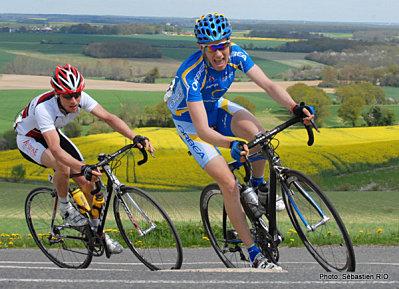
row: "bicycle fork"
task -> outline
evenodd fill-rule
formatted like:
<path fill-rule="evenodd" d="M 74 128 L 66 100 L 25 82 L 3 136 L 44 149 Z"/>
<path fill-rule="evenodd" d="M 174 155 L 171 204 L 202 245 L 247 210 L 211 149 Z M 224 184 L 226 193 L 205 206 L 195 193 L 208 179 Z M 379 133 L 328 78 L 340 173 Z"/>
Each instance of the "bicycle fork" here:
<path fill-rule="evenodd" d="M 126 195 L 133 206 L 134 209 L 138 211 L 143 218 L 147 221 L 150 226 L 148 229 L 143 230 L 140 225 L 131 212 L 131 211 L 125 202 L 121 196 L 120 199 L 127 214 L 129 219 L 139 234 L 140 238 L 141 237 L 147 234 L 156 228 L 156 224 L 153 222 L 151 220 L 147 215 L 139 206 L 128 193 Z"/>
<path fill-rule="evenodd" d="M 290 203 L 307 229 L 310 232 L 316 231 L 316 229 L 322 225 L 323 225 L 328 222 L 330 218 L 326 215 L 325 215 L 323 211 L 313 199 L 306 191 L 298 182 L 294 181 L 293 183 L 295 187 L 296 187 L 298 191 L 312 206 L 317 212 L 321 218 L 321 220 L 315 224 L 309 224 L 309 223 L 305 217 L 301 212 L 298 207 L 292 196 L 296 194 L 291 190 L 290 190 L 285 182 L 282 182 L 282 185 Z"/>

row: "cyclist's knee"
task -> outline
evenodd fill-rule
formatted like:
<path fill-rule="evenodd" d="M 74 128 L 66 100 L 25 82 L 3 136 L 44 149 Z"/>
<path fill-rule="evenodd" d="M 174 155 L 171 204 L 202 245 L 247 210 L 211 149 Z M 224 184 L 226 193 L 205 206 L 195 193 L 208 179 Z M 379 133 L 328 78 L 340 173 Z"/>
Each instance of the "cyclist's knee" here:
<path fill-rule="evenodd" d="M 67 166 L 66 166 L 59 162 L 56 162 L 55 170 L 55 174 L 59 176 L 64 176 L 68 178 L 69 178 L 70 174 L 70 168 Z"/>
<path fill-rule="evenodd" d="M 237 194 L 238 193 L 237 184 L 236 180 L 233 178 L 228 178 L 222 182 L 218 183 L 218 184 L 222 191 L 224 195 L 228 194 L 229 196 L 233 196 Z"/>

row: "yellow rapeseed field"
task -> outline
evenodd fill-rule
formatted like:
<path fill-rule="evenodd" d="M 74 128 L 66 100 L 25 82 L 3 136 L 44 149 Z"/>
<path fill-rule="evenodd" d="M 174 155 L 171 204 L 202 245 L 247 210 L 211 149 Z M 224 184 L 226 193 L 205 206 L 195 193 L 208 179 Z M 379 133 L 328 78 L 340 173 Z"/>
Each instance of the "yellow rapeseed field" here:
<path fill-rule="evenodd" d="M 358 164 L 381 164 L 399 158 L 399 126 L 391 126 L 389 127 L 352 128 L 333 129 L 329 128 L 322 129 L 320 134 L 315 134 L 315 146 L 309 147 L 306 144 L 307 137 L 305 129 L 295 129 L 285 131 L 277 136 L 280 143 L 278 150 L 284 165 L 304 172 L 313 175 L 328 171 L 335 171 L 344 172 Z M 135 172 L 137 185 L 148 188 L 180 190 L 190 186 L 197 186 L 206 184 L 211 181 L 195 162 L 187 153 L 187 149 L 173 128 L 141 128 L 136 130 L 140 134 L 148 136 L 157 150 L 155 159 L 150 157 L 148 163 L 140 167 L 135 166 Z M 112 153 L 127 143 L 126 139 L 117 133 L 108 133 L 76 138 L 72 140 L 79 148 L 89 164 L 95 163 L 98 153 Z M 23 164 L 26 170 L 26 178 L 33 180 L 46 180 L 51 170 L 42 168 L 23 159 L 18 150 L 0 151 L 0 177 L 10 177 L 12 167 L 19 164 Z M 137 162 L 140 156 L 135 149 L 135 154 L 123 158 L 117 171 L 118 176 L 122 182 L 134 182 L 133 156 Z M 228 150 L 222 150 L 223 155 L 230 160 Z"/>

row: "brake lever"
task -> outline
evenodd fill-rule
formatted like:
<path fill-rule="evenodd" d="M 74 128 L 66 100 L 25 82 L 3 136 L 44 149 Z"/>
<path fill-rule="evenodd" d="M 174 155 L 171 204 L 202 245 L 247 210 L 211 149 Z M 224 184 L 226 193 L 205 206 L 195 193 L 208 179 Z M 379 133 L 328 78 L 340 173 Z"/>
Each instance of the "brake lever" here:
<path fill-rule="evenodd" d="M 320 133 L 320 131 L 317 126 L 313 119 L 311 119 L 310 122 L 313 128 L 319 133 Z"/>

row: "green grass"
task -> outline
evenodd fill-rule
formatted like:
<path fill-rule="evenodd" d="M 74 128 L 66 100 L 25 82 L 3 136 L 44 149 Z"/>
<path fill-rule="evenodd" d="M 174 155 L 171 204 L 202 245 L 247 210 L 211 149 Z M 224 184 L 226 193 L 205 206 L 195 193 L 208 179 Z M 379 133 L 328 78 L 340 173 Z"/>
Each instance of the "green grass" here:
<path fill-rule="evenodd" d="M 258 58 L 256 57 L 251 57 L 254 61 L 268 76 L 272 78 L 279 78 L 283 72 L 285 72 L 288 70 L 293 68 L 293 66 L 290 66 L 286 64 L 272 60 Z"/>
<path fill-rule="evenodd" d="M 382 87 L 385 93 L 385 95 L 387 98 L 390 97 L 396 100 L 399 100 L 399 87 Z"/>
<path fill-rule="evenodd" d="M 163 92 L 151 92 L 129 91 L 118 91 L 96 90 L 86 90 L 91 95 L 102 105 L 111 112 L 118 114 L 121 103 L 132 103 L 132 111 L 136 110 L 141 111 L 147 106 L 155 105 L 163 100 Z M 34 96 L 44 92 L 44 90 L 0 90 L 0 99 L 3 103 L 0 107 L 0 133 L 11 128 L 16 116 L 28 103 Z"/>
<path fill-rule="evenodd" d="M 399 201 L 399 191 L 329 191 L 326 195 L 331 199 L 344 221 L 355 245 L 364 244 L 399 244 L 399 217 L 397 205 Z M 176 225 L 181 236 L 184 246 L 208 246 L 209 242 L 205 239 L 199 212 L 199 201 L 200 189 L 195 191 L 173 192 L 154 191 L 150 193 L 168 213 Z M 28 231 L 24 215 L 24 203 L 28 192 L 36 187 L 43 186 L 39 184 L 16 183 L 0 182 L 0 242 L 6 243 L 12 239 L 15 246 L 34 246 L 33 242 L 26 238 Z M 300 244 L 292 232 L 286 213 L 280 213 L 279 218 L 279 225 L 283 234 L 287 237 L 286 245 L 295 246 Z M 113 213 L 110 209 L 109 221 L 106 227 L 117 236 L 115 232 L 116 226 L 113 220 Z M 19 234 L 19 240 L 17 236 L 12 237 L 11 234 Z"/>
<path fill-rule="evenodd" d="M 4 69 L 7 64 L 7 63 L 12 62 L 15 57 L 15 55 L 7 52 L 3 50 L 0 49 L 0 73 L 2 73 Z"/>
<path fill-rule="evenodd" d="M 87 92 L 92 96 L 103 106 L 108 110 L 114 113 L 118 114 L 121 103 L 127 102 L 132 104 L 132 111 L 136 110 L 140 112 L 147 106 L 152 106 L 162 101 L 163 99 L 163 92 L 157 92 L 126 91 L 98 90 L 92 90 L 88 89 Z M 33 97 L 45 91 L 46 90 L 0 90 L 0 99 L 3 103 L 0 107 L 0 133 L 10 129 L 16 116 Z M 277 103 L 263 93 L 228 93 L 227 98 L 232 99 L 238 96 L 244 96 L 254 103 L 260 115 L 264 114 L 263 111 L 270 109 L 271 113 L 280 113 L 280 108 L 281 109 Z M 169 78 L 165 83 L 170 81 Z"/>

